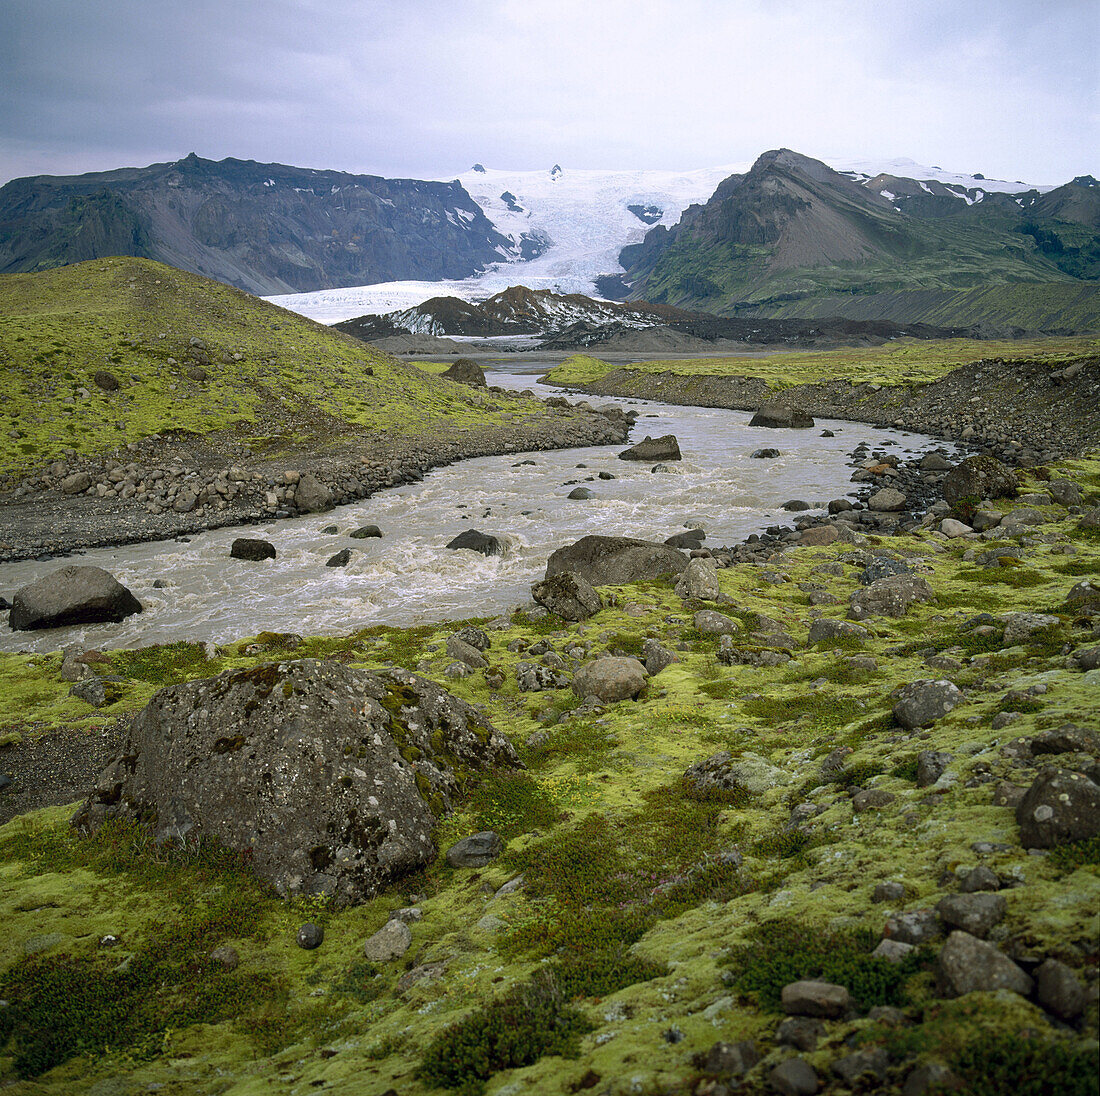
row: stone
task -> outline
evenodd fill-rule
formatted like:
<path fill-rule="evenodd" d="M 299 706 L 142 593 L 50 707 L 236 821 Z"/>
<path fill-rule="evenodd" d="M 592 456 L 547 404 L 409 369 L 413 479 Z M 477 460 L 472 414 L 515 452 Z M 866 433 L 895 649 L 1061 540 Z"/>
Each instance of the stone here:
<path fill-rule="evenodd" d="M 962 893 L 945 896 L 937 905 L 936 909 L 945 926 L 949 928 L 960 929 L 978 938 L 985 939 L 992 928 L 1004 919 L 1007 908 L 1006 900 L 1002 894 L 980 893 Z"/>
<path fill-rule="evenodd" d="M 903 561 L 884 555 L 879 555 L 873 557 L 866 565 L 860 575 L 858 580 L 861 585 L 867 586 L 880 579 L 900 575 L 911 574 L 912 570 L 908 564 Z"/>
<path fill-rule="evenodd" d="M 876 1081 L 885 1081 L 889 1065 L 889 1054 L 883 1046 L 870 1049 L 857 1051 L 835 1060 L 831 1066 L 832 1072 L 850 1087 L 855 1086 L 856 1082 L 866 1078 Z"/>
<path fill-rule="evenodd" d="M 73 684 L 69 691 L 69 695 L 81 700 L 98 709 L 105 707 L 109 701 L 104 679 L 93 674 L 80 680 Z"/>
<path fill-rule="evenodd" d="M 277 554 L 275 547 L 269 541 L 259 538 L 236 538 L 232 543 L 230 551 L 230 558 L 252 561 L 260 561 L 276 558 Z"/>
<path fill-rule="evenodd" d="M 883 938 L 871 953 L 872 958 L 881 959 L 893 963 L 898 963 L 902 961 L 916 949 L 913 945 L 889 938 Z"/>
<path fill-rule="evenodd" d="M 916 783 L 918 787 L 928 787 L 936 783 L 946 770 L 952 759 L 952 755 L 947 752 L 925 750 L 918 753 L 917 758 Z"/>
<path fill-rule="evenodd" d="M 676 534 L 667 538 L 664 542 L 669 547 L 691 551 L 700 549 L 706 537 L 704 530 L 700 529 L 692 529 L 682 533 Z"/>
<path fill-rule="evenodd" d="M 932 452 L 925 455 L 920 461 L 918 466 L 921 471 L 950 471 L 955 467 L 939 453 Z"/>
<path fill-rule="evenodd" d="M 381 538 L 383 535 L 379 527 L 373 523 L 359 527 L 348 535 L 353 539 Z"/>
<path fill-rule="evenodd" d="M 825 1033 L 825 1028 L 819 1019 L 803 1016 L 791 1016 L 784 1019 L 778 1026 L 775 1033 L 775 1040 L 778 1045 L 792 1046 L 800 1050 L 809 1052 L 814 1050 Z"/>
<path fill-rule="evenodd" d="M 321 512 L 332 508 L 334 504 L 332 491 L 311 472 L 305 472 L 300 475 L 299 480 L 294 490 L 294 505 L 303 513 Z"/>
<path fill-rule="evenodd" d="M 594 498 L 592 491 L 583 487 L 575 487 L 566 497 L 571 500 L 588 500 Z"/>
<path fill-rule="evenodd" d="M 1081 670 L 1086 671 L 1100 669 L 1100 646 L 1091 647 L 1091 648 L 1076 650 L 1072 656 L 1077 665 Z"/>
<path fill-rule="evenodd" d="M 486 556 L 497 556 L 502 555 L 503 547 L 502 543 L 496 536 L 485 534 L 473 529 L 464 531 L 450 540 L 445 546 L 447 549 L 456 550 L 465 549 L 474 551 Z"/>
<path fill-rule="evenodd" d="M 1002 520 L 1004 516 L 1003 512 L 990 509 L 978 509 L 973 515 L 971 519 L 971 525 L 974 531 L 981 533 L 998 526 Z"/>
<path fill-rule="evenodd" d="M 766 447 L 755 450 L 750 454 L 750 458 L 755 459 L 773 459 L 781 456 L 780 450 L 772 447 Z"/>
<path fill-rule="evenodd" d="M 365 941 L 362 949 L 364 957 L 371 962 L 389 962 L 402 956 L 407 952 L 412 942 L 412 933 L 405 921 L 391 920 Z"/>
<path fill-rule="evenodd" d="M 1059 618 L 1050 614 L 1027 612 L 1017 612 L 1004 615 L 1000 618 L 1005 625 L 1002 643 L 1005 647 L 1014 646 L 1025 642 L 1032 636 L 1049 628 L 1055 627 L 1060 623 Z"/>
<path fill-rule="evenodd" d="M 324 930 L 322 926 L 312 923 L 305 923 L 298 930 L 296 936 L 296 945 L 305 950 L 313 950 L 320 946 L 324 939 Z"/>
<path fill-rule="evenodd" d="M 455 765 L 469 772 L 520 767 L 513 748 L 477 710 L 435 684 L 399 668 L 371 672 L 330 661 L 304 659 L 268 663 L 162 689 L 134 719 L 122 751 L 103 772 L 94 791 L 73 818 L 73 826 L 87 833 L 114 817 L 148 824 L 157 843 L 212 838 L 227 849 L 249 854 L 253 870 L 282 896 L 329 895 L 341 906 L 371 898 L 384 887 L 432 862 L 437 854 L 432 838 L 437 815 L 451 810 L 461 795 Z"/>
<path fill-rule="evenodd" d="M 1001 887 L 1001 880 L 991 869 L 984 865 L 979 865 L 965 874 L 961 879 L 959 888 L 960 893 L 967 894 L 998 891 Z"/>
<path fill-rule="evenodd" d="M 454 635 L 450 635 L 447 639 L 445 648 L 448 655 L 474 669 L 486 669 L 489 664 L 484 655 L 476 648 Z"/>
<path fill-rule="evenodd" d="M 782 504 L 781 509 L 790 512 L 800 512 L 812 509 L 811 504 L 804 500 L 796 499 L 792 499 Z"/>
<path fill-rule="evenodd" d="M 454 637 L 482 652 L 489 650 L 491 643 L 489 636 L 484 630 L 472 625 L 467 625 L 453 633 Z"/>
<path fill-rule="evenodd" d="M 1043 770 L 1027 790 L 1016 810 L 1021 842 L 1025 848 L 1048 848 L 1100 836 L 1100 787 L 1083 774 L 1065 769 L 1051 767 Z"/>
<path fill-rule="evenodd" d="M 484 831 L 461 839 L 449 848 L 446 855 L 447 862 L 454 868 L 472 868 L 483 867 L 499 857 L 504 849 L 504 843 L 501 837 L 493 831 Z"/>
<path fill-rule="evenodd" d="M 798 541 L 799 547 L 817 547 L 830 545 L 840 539 L 840 534 L 833 525 L 820 525 L 803 530 Z"/>
<path fill-rule="evenodd" d="M 61 492 L 66 495 L 75 495 L 86 491 L 92 484 L 91 476 L 86 472 L 77 472 L 64 478 L 59 485 Z"/>
<path fill-rule="evenodd" d="M 819 1080 L 812 1066 L 802 1058 L 794 1057 L 782 1062 L 771 1070 L 768 1075 L 769 1082 L 774 1090 L 784 1096 L 811 1096 L 818 1091 Z"/>
<path fill-rule="evenodd" d="M 781 1002 L 784 1011 L 789 1014 L 831 1019 L 842 1018 L 851 1007 L 851 998 L 847 988 L 832 983 L 815 980 L 802 980 L 783 986 L 781 993 Z"/>
<path fill-rule="evenodd" d="M 618 454 L 618 458 L 623 460 L 652 462 L 674 460 L 681 460 L 682 458 L 676 437 L 670 434 L 655 439 L 647 436 L 640 442 Z"/>
<path fill-rule="evenodd" d="M 1087 1005 L 1088 996 L 1084 986 L 1070 967 L 1056 959 L 1048 958 L 1035 971 L 1036 989 L 1036 999 L 1043 1008 L 1067 1022 L 1073 1022 L 1084 1012 Z"/>
<path fill-rule="evenodd" d="M 944 518 L 940 524 L 940 531 L 951 540 L 965 535 L 975 531 L 973 527 L 955 519 L 951 518 Z"/>
<path fill-rule="evenodd" d="M 9 625 L 12 630 L 30 630 L 88 623 L 119 622 L 132 614 L 142 612 L 142 606 L 133 593 L 105 570 L 91 566 L 64 566 L 17 590 L 13 597 L 9 617 Z"/>
<path fill-rule="evenodd" d="M 966 500 L 972 499 L 977 500 L 1015 497 L 1017 490 L 1017 478 L 1012 469 L 992 457 L 984 456 L 974 456 L 966 459 L 945 475 L 941 485 L 942 496 L 952 507 L 957 507 Z"/>
<path fill-rule="evenodd" d="M 557 549 L 547 560 L 546 579 L 563 572 L 573 572 L 593 586 L 623 584 L 654 579 L 663 574 L 678 575 L 687 568 L 688 562 L 682 553 L 663 544 L 630 538 L 589 535 L 570 545 Z"/>
<path fill-rule="evenodd" d="M 709 610 L 700 610 L 693 615 L 693 622 L 696 630 L 705 635 L 733 635 L 738 633 L 742 626 L 740 621 L 717 611 Z"/>
<path fill-rule="evenodd" d="M 235 970 L 239 967 L 240 961 L 239 954 L 236 949 L 229 945 L 223 945 L 209 952 L 209 958 L 216 964 L 224 970 L 229 971 Z"/>
<path fill-rule="evenodd" d="M 1081 504 L 1083 500 L 1081 490 L 1077 484 L 1065 477 L 1049 481 L 1047 490 L 1053 501 L 1060 505 L 1068 507 Z"/>
<path fill-rule="evenodd" d="M 444 379 L 476 387 L 488 387 L 483 369 L 472 359 L 461 357 L 453 362 L 445 372 L 441 374 Z"/>
<path fill-rule="evenodd" d="M 897 913 L 887 919 L 884 929 L 884 937 L 918 947 L 934 939 L 942 934 L 942 925 L 935 910 L 926 907 Z"/>
<path fill-rule="evenodd" d="M 611 703 L 627 699 L 636 699 L 645 688 L 648 675 L 644 666 L 638 659 L 631 657 L 606 656 L 588 662 L 581 666 L 574 676 L 572 683 L 573 692 L 583 699 L 594 697 L 604 703 Z"/>
<path fill-rule="evenodd" d="M 93 381 L 98 387 L 104 391 L 117 391 L 120 387 L 120 382 L 114 374 L 106 370 L 97 370 L 93 375 Z"/>
<path fill-rule="evenodd" d="M 877 903 L 888 902 L 894 904 L 904 902 L 906 895 L 906 890 L 902 883 L 894 881 L 886 881 L 876 884 L 872 894 L 872 902 Z"/>
<path fill-rule="evenodd" d="M 781 399 L 773 399 L 765 402 L 755 413 L 749 421 L 749 426 L 772 428 L 793 428 L 798 429 L 809 428 L 815 425 L 813 417 L 804 411 L 791 407 L 789 403 Z"/>
<path fill-rule="evenodd" d="M 1072 724 L 1066 724 L 1060 727 L 1043 730 L 1030 739 L 1030 751 L 1033 756 L 1039 756 L 1075 752 L 1087 753 L 1096 758 L 1100 758 L 1100 732 Z"/>
<path fill-rule="evenodd" d="M 894 717 L 900 725 L 909 729 L 915 729 L 931 725 L 954 709 L 963 699 L 963 694 L 951 681 L 941 680 L 918 680 L 899 689 L 893 711 Z"/>
<path fill-rule="evenodd" d="M 601 610 L 603 604 L 599 594 L 585 578 L 573 572 L 560 572 L 532 585 L 531 593 L 534 600 L 556 615 L 570 621 L 584 621 Z"/>
<path fill-rule="evenodd" d="M 668 666 L 680 660 L 674 653 L 663 646 L 656 639 L 648 638 L 643 643 L 642 654 L 646 671 L 651 676 L 655 675 Z"/>
<path fill-rule="evenodd" d="M 933 601 L 935 596 L 932 588 L 924 576 L 913 574 L 900 574 L 877 580 L 856 590 L 850 595 L 848 617 L 860 621 L 872 616 L 904 617 L 910 604 Z"/>
<path fill-rule="evenodd" d="M 962 1081 L 947 1067 L 940 1063 L 932 1062 L 919 1065 L 909 1073 L 902 1091 L 902 1096 L 929 1096 L 952 1092 L 962 1092 L 964 1088 Z"/>
<path fill-rule="evenodd" d="M 976 991 L 994 991 L 1004 989 L 1026 996 L 1032 992 L 1033 981 L 1026 973 L 996 947 L 961 930 L 952 931 L 936 959 L 935 970 L 939 990 L 945 997 L 958 997 Z"/>
<path fill-rule="evenodd" d="M 852 796 L 852 803 L 854 811 L 858 813 L 870 810 L 882 809 L 896 802 L 896 796 L 887 790 L 879 788 L 872 788 L 868 789 L 861 789 Z"/>
<path fill-rule="evenodd" d="M 704 795 L 713 790 L 733 791 L 742 790 L 751 794 L 761 794 L 772 788 L 789 785 L 794 778 L 759 755 L 749 751 L 743 752 L 735 759 L 729 751 L 721 751 L 689 766 L 684 775 L 685 782 L 691 786 L 697 794 Z"/>
<path fill-rule="evenodd" d="M 867 502 L 868 509 L 877 512 L 899 512 L 906 509 L 908 504 L 906 497 L 903 493 L 894 488 L 882 488 L 870 496 Z"/>
<path fill-rule="evenodd" d="M 720 595 L 717 567 L 711 559 L 691 559 L 674 586 L 675 594 L 684 599 L 717 600 Z"/>
<path fill-rule="evenodd" d="M 870 638 L 870 633 L 865 629 L 849 621 L 839 620 L 828 618 L 819 618 L 811 624 L 807 640 L 808 646 L 814 646 L 826 642 L 837 640 L 854 640 L 862 643 Z"/>
<path fill-rule="evenodd" d="M 326 562 L 325 566 L 331 568 L 345 567 L 350 562 L 351 556 L 351 549 L 345 548 L 331 556 Z"/>
<path fill-rule="evenodd" d="M 706 1053 L 701 1066 L 702 1072 L 721 1079 L 736 1079 L 754 1067 L 759 1062 L 760 1057 L 753 1042 L 747 1040 L 736 1043 L 716 1042 Z"/>

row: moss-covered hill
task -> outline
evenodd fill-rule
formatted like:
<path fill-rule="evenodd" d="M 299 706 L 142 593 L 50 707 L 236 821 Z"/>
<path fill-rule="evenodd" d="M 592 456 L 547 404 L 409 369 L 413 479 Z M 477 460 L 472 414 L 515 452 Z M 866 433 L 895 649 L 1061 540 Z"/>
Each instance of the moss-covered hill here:
<path fill-rule="evenodd" d="M 207 435 L 230 430 L 242 441 L 273 439 L 325 446 L 351 434 L 399 433 L 423 437 L 439 430 L 497 422 L 505 404 L 488 395 L 435 379 L 374 351 L 358 341 L 230 287 L 149 260 L 115 257 L 39 273 L 0 276 L 0 472 L 39 466 L 73 453 L 90 455 L 169 430 Z"/>
<path fill-rule="evenodd" d="M 65 806 L 19 816 L 0 830 L 0 1079 L 12 1093 L 431 1093 L 719 1093 L 704 1056 L 716 1041 L 752 1040 L 763 1059 L 736 1091 L 770 1093 L 770 1069 L 800 1052 L 830 1093 L 899 1093 L 919 1061 L 947 1064 L 968 1093 L 1096 1093 L 1096 969 L 1100 873 L 1096 838 L 1033 856 L 1023 847 L 1010 798 L 1048 762 L 1088 772 L 1095 756 L 1028 748 L 1031 737 L 1074 724 L 1081 743 L 1100 733 L 1097 674 L 1072 657 L 1100 642 L 1088 601 L 1068 603 L 1069 590 L 1100 570 L 1100 541 L 1078 516 L 1051 504 L 1020 543 L 945 538 L 934 532 L 778 552 L 765 561 L 721 570 L 718 604 L 684 603 L 665 582 L 604 589 L 605 608 L 582 625 L 518 615 L 488 624 L 490 669 L 453 678 L 444 644 L 456 623 L 307 640 L 270 634 L 213 650 L 190 644 L 108 654 L 113 701 L 98 712 L 68 694 L 57 655 L 0 657 L 1 763 L 17 774 L 21 753 L 94 735 L 142 705 L 157 687 L 234 667 L 303 656 L 416 668 L 485 710 L 521 751 L 527 770 L 488 777 L 438 833 L 440 845 L 490 827 L 507 839 L 505 855 L 484 869 L 451 869 L 442 856 L 427 872 L 353 910 L 275 899 L 230 856 L 152 848 L 140 830 L 106 827 L 94 841 L 72 835 Z M 1054 957 L 1088 990 L 1086 1014 L 1063 1024 L 1029 999 L 1004 990 L 945 1000 L 934 984 L 935 940 L 897 965 L 869 956 L 892 913 L 932 908 L 979 864 L 992 872 L 1007 911 L 988 938 L 1029 970 Z M 520 659 L 573 662 L 608 650 L 637 653 L 652 636 L 680 658 L 652 678 L 641 699 L 581 713 L 570 690 L 520 693 L 515 672 Z M 869 554 L 888 553 L 926 577 L 936 597 L 899 618 L 871 617 L 866 638 L 805 645 L 813 617 L 842 618 Z M 856 1002 L 852 1015 L 826 1022 L 802 1052 L 777 1040 L 782 985 L 815 976 L 846 985 Z M 894 689 L 916 679 L 947 678 L 964 692 L 961 704 L 923 730 L 905 730 L 892 715 Z M 719 662 L 717 637 L 699 632 L 693 613 L 715 608 L 737 621 L 736 651 L 792 657 L 772 668 Z M 366 963 L 361 945 L 398 909 L 416 904 L 410 951 L 397 962 Z M 725 749 L 744 772 L 724 793 L 698 794 L 682 779 L 688 766 Z M 1062 465 L 1090 499 L 1100 493 L 1100 461 Z M 1002 616 L 1019 610 L 1048 614 L 1029 635 L 1005 636 Z M 306 920 L 325 925 L 325 942 L 314 952 L 295 947 L 295 931 Z M 880 1075 L 852 1083 L 852 1054 L 882 1050 L 866 1059 Z M 924 750 L 947 767 L 930 782 L 917 763 Z M 240 957 L 232 970 L 217 958 L 225 944 Z M 1025 487 L 1042 491 L 1047 473 L 1036 470 Z M 986 565 L 983 551 L 1015 549 Z"/>

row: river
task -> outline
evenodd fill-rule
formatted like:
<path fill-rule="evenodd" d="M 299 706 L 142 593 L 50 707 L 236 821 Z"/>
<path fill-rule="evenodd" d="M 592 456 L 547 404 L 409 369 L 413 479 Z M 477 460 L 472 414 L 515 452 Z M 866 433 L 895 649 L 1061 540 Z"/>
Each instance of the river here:
<path fill-rule="evenodd" d="M 189 538 L 86 551 L 66 561 L 26 561 L 0 566 L 0 592 L 10 599 L 16 589 L 69 562 L 105 567 L 136 594 L 145 611 L 122 622 L 29 632 L 0 631 L 0 650 L 49 651 L 74 642 L 107 650 L 187 639 L 222 643 L 265 630 L 336 635 L 374 624 L 401 625 L 498 614 L 530 601 L 529 590 L 554 549 L 593 533 L 661 540 L 695 523 L 706 529 L 708 547 L 728 545 L 791 517 L 779 508 L 791 498 L 821 503 L 852 492 L 850 454 L 861 441 L 904 457 L 943 444 L 930 438 L 862 424 L 822 420 L 808 431 L 749 428 L 749 412 L 677 406 L 645 401 L 593 399 L 594 403 L 616 402 L 640 412 L 630 440 L 673 433 L 678 439 L 684 459 L 655 474 L 650 464 L 618 460 L 622 445 L 478 458 L 431 471 L 420 483 L 394 488 L 328 512 L 250 527 L 209 531 Z M 554 363 L 519 359 L 488 375 L 489 383 L 542 395 L 559 393 L 534 381 Z M 496 535 L 506 543 L 502 556 L 494 557 L 444 548 L 452 537 L 469 528 Z M 230 543 L 239 535 L 266 537 L 277 547 L 277 559 L 257 563 L 229 559 Z M 381 527 L 381 539 L 353 540 L 346 534 L 367 523 Z M 354 550 L 345 568 L 326 568 L 326 560 L 345 546 Z M 594 498 L 579 502 L 566 497 L 576 484 L 590 488 Z M 779 459 L 754 459 L 749 454 L 763 446 L 781 449 Z M 601 470 L 616 478 L 598 480 Z M 836 437 L 820 437 L 827 427 Z"/>

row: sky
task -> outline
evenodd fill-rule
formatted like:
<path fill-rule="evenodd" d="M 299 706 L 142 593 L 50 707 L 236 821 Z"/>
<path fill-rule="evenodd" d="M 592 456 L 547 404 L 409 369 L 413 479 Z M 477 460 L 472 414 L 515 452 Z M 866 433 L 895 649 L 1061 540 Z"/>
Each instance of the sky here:
<path fill-rule="evenodd" d="M 574 0 L 0 0 L 0 182 L 32 174 L 72 174 L 175 160 L 192 153 L 398 177 L 452 177 L 477 162 L 510 171 L 551 167 L 686 170 L 751 160 L 767 149 L 786 147 L 823 159 L 911 158 L 922 164 L 1038 184 L 1056 184 L 1085 173 L 1100 175 L 1100 0 Z"/>

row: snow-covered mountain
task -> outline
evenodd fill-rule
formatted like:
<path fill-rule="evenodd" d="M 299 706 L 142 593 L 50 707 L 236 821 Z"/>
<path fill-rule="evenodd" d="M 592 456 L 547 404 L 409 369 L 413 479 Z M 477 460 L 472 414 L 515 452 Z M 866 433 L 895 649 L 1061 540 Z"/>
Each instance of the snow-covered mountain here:
<path fill-rule="evenodd" d="M 472 302 L 482 301 L 512 285 L 604 298 L 610 283 L 602 279 L 623 273 L 618 259 L 623 247 L 640 243 L 653 226 L 673 227 L 690 205 L 706 203 L 723 179 L 750 171 L 751 162 L 685 172 L 651 171 L 605 171 L 554 166 L 541 171 L 505 171 L 476 165 L 456 177 L 498 232 L 511 240 L 511 247 L 498 247 L 501 261 L 490 265 L 483 273 L 462 280 L 394 282 L 269 297 L 274 303 L 329 324 L 367 314 L 382 314 L 415 307 L 430 298 L 445 295 Z M 893 200 L 895 180 L 910 180 L 913 190 L 950 194 L 970 204 L 986 193 L 1047 192 L 1052 187 L 997 180 L 925 166 L 908 159 L 859 161 L 829 160 L 831 168 Z"/>

